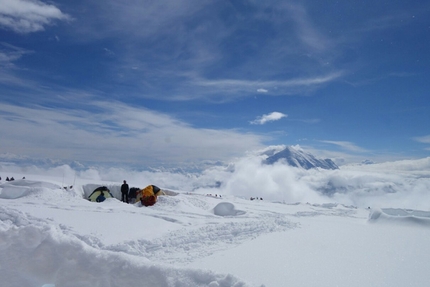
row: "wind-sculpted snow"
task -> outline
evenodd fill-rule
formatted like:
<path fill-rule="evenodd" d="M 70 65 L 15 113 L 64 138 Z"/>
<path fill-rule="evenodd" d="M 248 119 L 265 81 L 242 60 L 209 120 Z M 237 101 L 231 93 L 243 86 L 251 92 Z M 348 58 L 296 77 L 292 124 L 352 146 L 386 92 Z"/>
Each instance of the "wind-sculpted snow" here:
<path fill-rule="evenodd" d="M 369 216 L 369 221 L 374 222 L 381 222 L 401 223 L 409 225 L 412 224 L 416 224 L 428 227 L 430 227 L 430 212 L 428 211 L 411 210 L 388 208 L 382 209 L 373 209 Z"/>

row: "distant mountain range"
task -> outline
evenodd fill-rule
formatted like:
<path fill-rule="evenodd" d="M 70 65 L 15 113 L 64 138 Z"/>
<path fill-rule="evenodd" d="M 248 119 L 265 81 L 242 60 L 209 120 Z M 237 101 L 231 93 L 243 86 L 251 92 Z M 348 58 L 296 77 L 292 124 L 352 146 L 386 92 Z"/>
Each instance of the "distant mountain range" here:
<path fill-rule="evenodd" d="M 331 159 L 318 159 L 310 153 L 304 151 L 300 148 L 289 146 L 283 150 L 275 153 L 269 156 L 265 159 L 264 163 L 269 165 L 282 160 L 287 164 L 294 167 L 300 167 L 306 169 L 306 170 L 314 168 L 331 169 L 329 170 L 340 169 Z"/>
<path fill-rule="evenodd" d="M 279 148 L 266 150 L 262 155 L 267 156 L 263 163 L 270 165 L 282 160 L 287 164 L 294 167 L 298 167 L 306 169 L 318 168 L 327 169 L 340 169 L 331 159 L 318 159 L 310 153 L 306 152 L 297 146 L 289 146 L 279 152 Z M 76 170 L 84 170 L 91 166 L 95 165 L 94 164 L 75 161 L 70 161 L 46 158 L 42 159 L 37 159 L 25 156 L 6 153 L 0 154 L 0 162 L 6 162 L 21 165 L 32 165 L 46 168 L 50 168 L 63 165 L 67 165 Z M 205 164 L 201 164 L 198 166 L 190 166 L 178 168 L 161 167 L 155 168 L 147 167 L 147 170 L 154 171 L 166 171 L 176 173 L 182 173 L 197 172 L 212 166 L 220 166 L 225 165 L 221 162 L 206 162 Z"/>
<path fill-rule="evenodd" d="M 59 166 L 63 165 L 67 165 L 76 170 L 82 170 L 86 168 L 81 162 L 75 161 L 69 161 L 56 159 L 46 158 L 32 158 L 27 156 L 11 154 L 12 153 L 2 153 L 0 156 L 0 161 L 5 162 L 12 163 L 20 165 L 32 165 L 45 168 L 50 168 Z"/>

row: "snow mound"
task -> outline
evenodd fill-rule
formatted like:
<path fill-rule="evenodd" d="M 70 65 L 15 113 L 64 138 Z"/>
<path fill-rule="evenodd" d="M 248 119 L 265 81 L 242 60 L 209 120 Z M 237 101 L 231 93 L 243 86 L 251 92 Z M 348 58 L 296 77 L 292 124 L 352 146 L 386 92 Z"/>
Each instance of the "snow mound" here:
<path fill-rule="evenodd" d="M 238 210 L 236 210 L 235 206 L 231 203 L 227 202 L 223 202 L 216 205 L 213 210 L 214 214 L 220 216 L 233 216 L 242 215 L 246 213 L 246 212 Z"/>
<path fill-rule="evenodd" d="M 203 286 L 229 286 L 244 287 L 249 285 L 231 275 L 221 275 L 209 271 L 186 268 L 177 268 L 155 264 L 142 258 L 123 253 L 97 249 L 88 245 L 77 237 L 72 237 L 65 234 L 63 230 L 39 219 L 29 216 L 17 211 L 9 211 L 3 208 L 0 223 L 0 278 L 9 278 L 5 286 L 51 286 L 74 287 L 108 286 L 112 287 L 135 286 L 164 286 L 168 287 Z M 27 222 L 20 222 L 19 217 Z"/>
<path fill-rule="evenodd" d="M 407 209 L 386 208 L 384 209 L 372 209 L 369 215 L 369 222 L 376 222 L 381 221 L 397 223 L 414 224 L 424 225 L 430 227 L 430 212 L 426 211 L 415 210 Z"/>
<path fill-rule="evenodd" d="M 40 192 L 44 190 L 58 190 L 62 188 L 55 184 L 46 182 L 38 181 L 34 181 L 26 180 L 22 179 L 22 180 L 9 181 L 0 185 L 0 198 L 7 199 L 15 199 L 23 197 L 36 192 Z"/>

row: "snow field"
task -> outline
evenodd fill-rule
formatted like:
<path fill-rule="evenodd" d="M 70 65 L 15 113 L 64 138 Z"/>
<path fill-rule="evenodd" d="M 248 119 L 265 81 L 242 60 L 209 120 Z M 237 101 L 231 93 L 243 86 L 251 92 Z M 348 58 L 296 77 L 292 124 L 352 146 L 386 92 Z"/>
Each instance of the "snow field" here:
<path fill-rule="evenodd" d="M 365 209 L 334 203 L 319 204 L 303 203 L 288 204 L 265 201 L 252 201 L 232 196 L 218 198 L 201 194 L 180 193 L 176 196 L 160 196 L 157 204 L 151 207 L 123 203 L 116 199 L 109 199 L 102 203 L 91 203 L 84 198 L 92 186 L 86 183 L 66 190 L 54 182 L 18 180 L 0 184 L 0 276 L 4 287 L 26 286 L 33 287 L 92 287 L 163 286 L 170 287 L 193 286 L 244 286 L 384 286 L 397 287 L 412 286 L 425 287 L 430 281 L 428 270 L 430 223 L 430 212 L 410 209 L 388 208 Z M 119 186 L 110 185 L 114 192 Z"/>

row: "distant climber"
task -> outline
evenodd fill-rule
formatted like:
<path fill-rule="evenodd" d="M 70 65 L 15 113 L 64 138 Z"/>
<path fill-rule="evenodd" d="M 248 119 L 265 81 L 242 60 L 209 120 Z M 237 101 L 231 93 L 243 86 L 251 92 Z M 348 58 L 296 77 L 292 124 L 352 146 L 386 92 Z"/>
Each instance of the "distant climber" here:
<path fill-rule="evenodd" d="M 121 201 L 124 202 L 129 203 L 128 192 L 129 194 L 129 186 L 126 182 L 126 180 L 124 180 L 122 185 L 121 188 Z"/>

